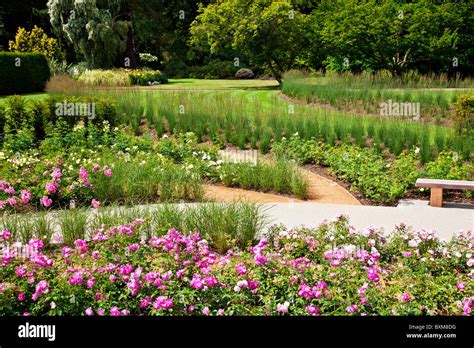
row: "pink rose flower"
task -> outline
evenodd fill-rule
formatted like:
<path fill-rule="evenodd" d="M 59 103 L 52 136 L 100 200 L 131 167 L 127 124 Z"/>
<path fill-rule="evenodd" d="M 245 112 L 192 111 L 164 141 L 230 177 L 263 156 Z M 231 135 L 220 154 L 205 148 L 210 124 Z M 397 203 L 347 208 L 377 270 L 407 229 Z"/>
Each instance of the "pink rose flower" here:
<path fill-rule="evenodd" d="M 44 197 L 40 199 L 40 203 L 45 207 L 47 207 L 51 206 L 52 202 L 52 201 L 48 196 L 44 196 Z"/>

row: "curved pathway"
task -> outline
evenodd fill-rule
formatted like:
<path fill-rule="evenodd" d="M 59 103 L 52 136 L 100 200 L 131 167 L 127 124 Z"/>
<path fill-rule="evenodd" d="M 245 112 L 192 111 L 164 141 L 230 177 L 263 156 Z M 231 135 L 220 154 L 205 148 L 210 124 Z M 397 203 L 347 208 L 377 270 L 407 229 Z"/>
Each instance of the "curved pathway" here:
<path fill-rule="evenodd" d="M 308 200 L 302 200 L 292 197 L 280 195 L 272 193 L 266 193 L 236 188 L 231 188 L 218 185 L 204 185 L 205 197 L 207 199 L 222 202 L 231 202 L 239 199 L 263 203 L 311 203 L 338 204 L 355 205 L 362 205 L 354 196 L 341 186 L 335 182 L 323 177 L 308 170 L 300 168 L 301 171 L 307 179 L 309 183 L 309 196 Z"/>

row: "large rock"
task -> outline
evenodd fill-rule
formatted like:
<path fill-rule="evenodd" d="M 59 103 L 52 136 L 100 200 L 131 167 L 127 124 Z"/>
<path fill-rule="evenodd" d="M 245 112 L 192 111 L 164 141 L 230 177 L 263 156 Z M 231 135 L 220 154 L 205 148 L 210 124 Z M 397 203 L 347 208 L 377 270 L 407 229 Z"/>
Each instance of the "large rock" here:
<path fill-rule="evenodd" d="M 247 68 L 244 68 L 240 69 L 236 72 L 235 77 L 239 79 L 253 79 L 255 75 L 254 74 L 252 70 Z"/>

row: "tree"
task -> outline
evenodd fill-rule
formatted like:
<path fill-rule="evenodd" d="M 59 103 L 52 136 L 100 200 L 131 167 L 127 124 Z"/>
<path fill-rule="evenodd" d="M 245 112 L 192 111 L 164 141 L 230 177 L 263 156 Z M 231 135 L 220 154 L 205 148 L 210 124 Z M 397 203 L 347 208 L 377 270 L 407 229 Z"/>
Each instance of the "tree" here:
<path fill-rule="evenodd" d="M 48 36 L 51 36 L 51 29 L 47 12 L 46 7 L 47 0 L 24 0 L 20 1 L 0 1 L 0 50 L 4 49 L 8 49 L 8 41 L 14 37 L 17 30 L 20 27 L 30 30 L 36 25 L 42 28 Z"/>
<path fill-rule="evenodd" d="M 459 39 L 458 28 L 454 25 L 459 19 L 455 13 L 453 3 L 442 7 L 431 2 L 427 1 L 400 4 L 393 0 L 324 0 L 319 7 L 312 15 L 323 44 L 327 49 L 329 54 L 340 62 L 345 60 L 347 69 L 354 70 L 368 69 L 373 70 L 386 69 L 396 76 L 409 69 L 432 67 L 439 71 L 447 68 L 451 63 L 452 56 L 458 51 L 457 46 Z"/>
<path fill-rule="evenodd" d="M 307 16 L 302 14 L 293 8 L 289 3 L 281 1 L 259 0 L 250 1 L 242 0 L 218 1 L 206 7 L 201 7 L 200 12 L 191 26 L 191 43 L 196 46 L 208 46 L 211 53 L 215 54 L 230 47 L 249 59 L 251 64 L 259 66 L 266 66 L 280 83 L 282 73 L 293 68 L 304 55 L 307 42 Z"/>
<path fill-rule="evenodd" d="M 61 60 L 63 56 L 58 44 L 57 40 L 53 38 L 49 38 L 42 28 L 35 26 L 32 31 L 28 31 L 23 28 L 19 27 L 14 41 L 9 41 L 9 47 L 10 51 L 19 52 L 35 52 L 44 53 L 48 59 L 52 59 Z"/>
<path fill-rule="evenodd" d="M 199 2 L 192 0 L 149 0 L 145 1 L 139 0 L 128 0 L 132 2 L 131 6 L 134 18 L 134 27 L 136 35 L 137 46 L 141 52 L 146 52 L 154 55 L 158 57 L 158 65 L 167 64 L 171 61 L 178 62 L 184 62 L 196 57 L 188 57 L 189 47 L 189 28 L 196 16 Z M 204 62 L 200 59 L 204 56 L 199 56 L 196 63 L 201 64 Z M 200 3 L 207 3 L 210 1 L 201 1 Z"/>
<path fill-rule="evenodd" d="M 89 0 L 78 1 L 60 0 L 49 0 L 47 4 L 50 17 L 51 25 L 58 34 L 66 38 L 70 43 L 74 45 L 75 51 L 85 59 L 89 68 L 109 68 L 125 51 L 127 47 L 127 41 L 130 40 L 131 30 L 131 21 L 126 18 L 126 13 L 121 12 L 122 0 L 105 0 L 101 1 Z M 127 57 L 131 60 L 134 57 Z"/>

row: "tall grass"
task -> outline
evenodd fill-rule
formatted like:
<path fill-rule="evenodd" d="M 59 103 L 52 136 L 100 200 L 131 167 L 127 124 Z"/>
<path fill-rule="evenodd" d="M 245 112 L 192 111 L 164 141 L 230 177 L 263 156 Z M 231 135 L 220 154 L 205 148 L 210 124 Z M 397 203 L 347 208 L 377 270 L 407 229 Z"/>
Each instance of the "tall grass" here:
<path fill-rule="evenodd" d="M 354 143 L 362 145 L 373 144 L 381 150 L 388 149 L 397 156 L 404 148 L 420 147 L 424 161 L 432 160 L 438 152 L 448 149 L 459 152 L 466 160 L 474 151 L 474 139 L 460 139 L 451 128 L 444 127 L 378 116 L 361 116 L 323 109 L 310 108 L 303 105 L 294 105 L 294 113 L 290 113 L 287 103 L 273 94 L 265 99 L 255 98 L 255 102 L 249 102 L 247 94 L 223 93 L 214 94 L 193 92 L 176 93 L 172 92 L 156 93 L 136 92 L 132 91 L 124 92 L 117 91 L 107 93 L 116 98 L 117 109 L 122 113 L 122 122 L 129 125 L 138 132 L 141 117 L 145 116 L 151 125 L 162 132 L 175 133 L 193 131 L 203 140 L 218 138 L 228 144 L 234 144 L 243 147 L 244 142 L 247 146 L 257 147 L 264 153 L 269 151 L 273 141 L 290 136 L 297 132 L 305 139 L 315 138 L 329 144 L 342 143 Z M 267 96 L 269 92 L 253 92 L 257 97 L 262 93 Z"/>
<path fill-rule="evenodd" d="M 105 202 L 113 202 L 129 204 L 134 204 L 160 200 L 164 202 L 185 200 L 186 201 L 198 201 L 202 199 L 203 195 L 203 189 L 201 185 L 201 179 L 198 174 L 189 172 L 180 166 L 175 164 L 163 161 L 151 154 L 147 161 L 133 161 L 115 160 L 111 158 L 106 158 L 107 164 L 109 162 L 114 174 L 111 177 L 99 176 L 93 181 L 94 189 L 94 197 L 99 200 Z"/>
<path fill-rule="evenodd" d="M 19 241 L 26 244 L 33 238 L 38 238 L 47 244 L 50 244 L 54 229 L 49 218 L 48 220 L 45 212 L 40 212 L 38 213 L 15 214 L 9 215 L 5 215 L 0 221 L 0 229 L 6 230 L 12 232 L 12 240 Z"/>
<path fill-rule="evenodd" d="M 449 81 L 446 75 L 434 76 L 426 76 L 409 73 L 397 78 L 375 74 L 352 74 L 348 73 L 327 75 L 323 77 L 315 77 L 299 72 L 292 71 L 285 75 L 282 91 L 286 95 L 300 99 L 310 103 L 330 104 L 339 110 L 347 110 L 360 113 L 380 114 L 380 103 L 387 102 L 420 103 L 421 117 L 430 120 L 434 118 L 439 122 L 441 118 L 448 117 L 450 113 L 450 106 L 456 101 L 458 96 L 466 93 L 466 90 L 442 90 L 446 88 L 458 87 L 469 88 L 474 88 L 474 82 L 470 79 L 462 79 L 458 76 Z"/>
<path fill-rule="evenodd" d="M 105 70 L 95 69 L 93 70 L 86 70 L 79 76 L 78 81 L 83 83 L 89 86 L 108 86 L 112 87 L 117 86 L 131 86 L 131 81 L 129 76 L 126 72 L 118 70 Z"/>
<path fill-rule="evenodd" d="M 181 232 L 188 233 L 202 232 L 215 250 L 222 252 L 233 246 L 245 247 L 255 241 L 269 222 L 263 206 L 259 204 L 248 202 L 234 202 L 230 203 L 174 204 L 161 204 L 153 206 L 145 206 L 125 207 L 113 206 L 96 210 L 78 209 L 70 209 L 48 214 L 16 214 L 3 219 L 0 224 L 1 228 L 10 231 L 13 235 L 12 240 L 27 243 L 31 238 L 46 237 L 41 239 L 49 243 L 54 232 L 61 235 L 64 243 L 71 246 L 76 239 L 88 239 L 94 232 L 95 228 L 116 226 L 129 223 L 139 218 L 144 218 L 144 223 L 139 225 L 138 233 L 141 233 L 148 238 L 163 235 L 171 228 L 175 228 Z M 47 231 L 41 230 L 46 227 Z"/>
<path fill-rule="evenodd" d="M 154 206 L 127 208 L 123 207 L 101 208 L 91 221 L 90 226 L 113 226 L 131 222 L 138 218 L 142 218 L 146 221 L 140 226 L 140 231 L 148 238 L 166 234 L 171 227 L 185 233 L 202 232 L 216 250 L 222 252 L 226 250 L 232 245 L 236 245 L 240 247 L 245 247 L 257 239 L 268 222 L 264 207 L 260 204 L 248 202 L 234 202 L 232 203 L 207 203 L 182 205 L 178 204 L 161 204 Z"/>
<path fill-rule="evenodd" d="M 84 209 L 70 209 L 68 210 L 64 210 L 59 213 L 57 218 L 63 239 L 63 242 L 68 245 L 72 245 L 75 240 L 80 239 L 86 239 L 87 233 L 87 228 L 88 210 Z"/>
<path fill-rule="evenodd" d="M 275 163 L 265 163 L 259 162 L 255 165 L 248 163 L 226 163 L 222 165 L 220 177 L 223 184 L 229 187 L 239 187 L 245 189 L 251 189 L 266 192 L 272 191 L 277 193 L 292 194 L 299 198 L 304 199 L 308 198 L 308 192 L 309 184 L 305 177 L 298 171 L 297 167 L 283 160 L 279 160 Z"/>

